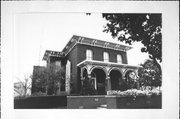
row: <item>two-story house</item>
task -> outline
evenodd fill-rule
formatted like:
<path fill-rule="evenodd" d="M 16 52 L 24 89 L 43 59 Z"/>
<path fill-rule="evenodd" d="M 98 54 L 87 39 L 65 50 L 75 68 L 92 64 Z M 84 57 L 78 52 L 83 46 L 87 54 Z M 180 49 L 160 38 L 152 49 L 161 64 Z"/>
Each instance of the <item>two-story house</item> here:
<path fill-rule="evenodd" d="M 65 90 L 68 94 L 71 93 L 79 94 L 81 90 L 83 83 L 84 78 L 87 76 L 91 79 L 93 80 L 93 84 L 99 95 L 103 95 L 106 94 L 106 91 L 111 90 L 118 90 L 121 86 L 121 82 L 123 81 L 127 81 L 127 76 L 128 78 L 129 73 L 133 72 L 137 75 L 138 66 L 134 66 L 128 65 L 127 58 L 127 51 L 131 49 L 131 47 L 127 46 L 104 41 L 80 36 L 74 35 L 67 44 L 61 52 L 53 51 L 46 50 L 43 59 L 47 61 L 47 66 L 51 64 L 61 67 L 66 71 L 66 74 L 65 79 L 66 77 L 65 86 Z"/>

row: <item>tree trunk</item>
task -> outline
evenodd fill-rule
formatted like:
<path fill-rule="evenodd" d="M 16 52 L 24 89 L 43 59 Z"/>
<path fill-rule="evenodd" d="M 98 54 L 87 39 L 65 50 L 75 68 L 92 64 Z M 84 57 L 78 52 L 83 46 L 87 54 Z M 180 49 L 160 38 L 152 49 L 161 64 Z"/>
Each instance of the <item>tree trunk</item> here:
<path fill-rule="evenodd" d="M 24 92 L 23 96 L 26 96 L 27 90 L 27 84 L 25 82 L 24 87 Z"/>
<path fill-rule="evenodd" d="M 24 96 L 26 96 L 27 90 L 25 87 L 24 92 Z"/>

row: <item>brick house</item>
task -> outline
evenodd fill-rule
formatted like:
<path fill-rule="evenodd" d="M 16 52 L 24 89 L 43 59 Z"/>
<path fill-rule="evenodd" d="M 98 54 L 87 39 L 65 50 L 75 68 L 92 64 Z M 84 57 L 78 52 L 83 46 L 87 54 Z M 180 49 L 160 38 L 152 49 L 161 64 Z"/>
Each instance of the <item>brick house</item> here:
<path fill-rule="evenodd" d="M 131 47 L 104 41 L 85 37 L 74 35 L 73 35 L 69 42 L 67 44 L 61 52 L 46 50 L 43 58 L 47 63 L 47 67 L 51 64 L 55 65 L 58 67 L 64 68 L 66 72 L 65 80 L 65 89 L 66 93 L 71 94 L 79 94 L 81 90 L 83 84 L 83 80 L 84 80 L 86 76 L 90 79 L 92 80 L 92 84 L 99 95 L 103 95 L 106 94 L 106 91 L 111 90 L 118 90 L 122 85 L 121 86 L 122 81 L 128 81 L 128 77 L 130 73 L 134 73 L 137 77 L 137 71 L 139 67 L 140 66 L 134 66 L 128 65 L 127 58 L 127 51 L 131 49 Z"/>

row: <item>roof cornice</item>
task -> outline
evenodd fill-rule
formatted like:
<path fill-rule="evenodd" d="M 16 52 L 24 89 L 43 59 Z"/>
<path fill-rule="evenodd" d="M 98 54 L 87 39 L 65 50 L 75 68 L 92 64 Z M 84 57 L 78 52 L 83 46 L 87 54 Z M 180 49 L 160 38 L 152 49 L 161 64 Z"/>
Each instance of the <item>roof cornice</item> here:
<path fill-rule="evenodd" d="M 81 36 L 73 35 L 69 42 L 66 45 L 62 51 L 63 53 L 64 51 L 65 56 L 72 50 L 75 45 L 76 47 L 76 44 L 82 44 L 96 47 L 100 47 L 113 50 L 122 51 L 126 52 L 127 51 L 131 49 L 132 49 L 132 47 L 124 45 L 119 44 L 106 41 L 104 41 L 96 39 L 85 37 Z"/>
<path fill-rule="evenodd" d="M 47 50 L 46 49 L 45 53 L 43 57 L 43 60 L 47 60 L 49 56 L 63 57 L 67 55 L 77 44 L 82 44 L 91 46 L 95 47 L 99 47 L 103 48 L 108 49 L 119 51 L 121 51 L 125 52 L 131 49 L 132 49 L 132 47 L 124 45 L 119 44 L 106 41 L 90 38 L 76 35 L 73 35 L 69 42 L 66 45 L 62 51 L 62 52 Z"/>
<path fill-rule="evenodd" d="M 46 50 L 43 57 L 43 60 L 49 60 L 47 59 L 51 56 L 58 57 L 64 57 L 64 54 L 65 53 L 56 51 Z"/>

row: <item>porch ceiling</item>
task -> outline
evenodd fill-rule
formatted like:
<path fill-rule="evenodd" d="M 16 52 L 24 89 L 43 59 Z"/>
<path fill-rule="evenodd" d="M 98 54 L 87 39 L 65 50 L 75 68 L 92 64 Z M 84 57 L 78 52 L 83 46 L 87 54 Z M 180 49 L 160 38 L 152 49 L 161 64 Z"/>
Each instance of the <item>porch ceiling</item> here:
<path fill-rule="evenodd" d="M 83 67 L 87 65 L 102 66 L 116 67 L 125 68 L 129 68 L 134 69 L 141 68 L 141 66 L 137 66 L 125 64 L 114 63 L 112 62 L 108 62 L 93 60 L 85 60 L 77 64 L 78 67 Z"/>

